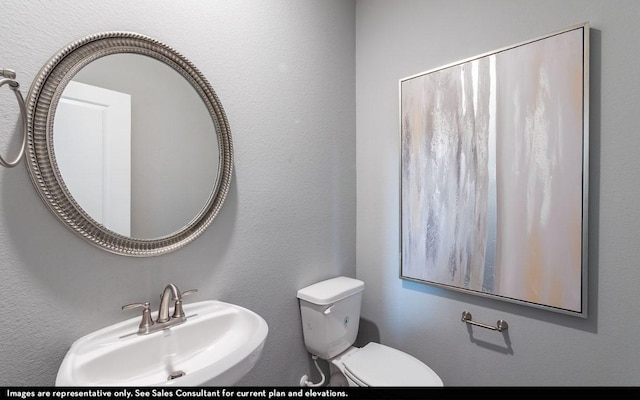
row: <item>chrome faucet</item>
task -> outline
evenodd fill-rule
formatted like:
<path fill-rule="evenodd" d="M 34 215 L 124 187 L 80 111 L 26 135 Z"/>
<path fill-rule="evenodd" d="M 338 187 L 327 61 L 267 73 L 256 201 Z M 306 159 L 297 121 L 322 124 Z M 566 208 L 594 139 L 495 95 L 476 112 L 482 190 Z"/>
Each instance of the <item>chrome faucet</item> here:
<path fill-rule="evenodd" d="M 181 294 L 178 289 L 175 285 L 171 283 L 166 286 L 161 296 L 161 299 L 158 311 L 158 314 L 156 322 L 159 323 L 164 323 L 170 321 L 169 312 L 169 301 L 173 300 L 177 303 L 181 298 Z M 176 309 L 174 306 L 174 311 Z"/>
<path fill-rule="evenodd" d="M 150 302 L 138 303 L 134 303 L 123 306 L 121 310 L 127 310 L 139 307 L 143 307 L 142 319 L 138 331 L 138 335 L 144 335 L 168 328 L 185 322 L 187 319 L 182 307 L 182 297 L 198 292 L 196 288 L 181 293 L 175 284 L 168 284 L 163 291 L 161 298 L 156 321 L 154 322 L 151 317 L 150 306 Z M 169 315 L 170 301 L 174 300 L 174 309 L 171 318 Z"/>

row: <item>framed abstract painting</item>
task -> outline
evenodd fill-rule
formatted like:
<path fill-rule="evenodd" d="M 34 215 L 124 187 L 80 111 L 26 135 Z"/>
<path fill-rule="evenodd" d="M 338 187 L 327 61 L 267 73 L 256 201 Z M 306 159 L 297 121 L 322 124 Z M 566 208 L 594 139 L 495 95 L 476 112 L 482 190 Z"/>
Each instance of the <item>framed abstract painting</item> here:
<path fill-rule="evenodd" d="M 401 152 L 400 191 L 400 278 L 582 317 L 587 316 L 587 267 L 589 142 L 589 23 L 584 23 L 538 38 L 401 79 L 399 83 Z"/>

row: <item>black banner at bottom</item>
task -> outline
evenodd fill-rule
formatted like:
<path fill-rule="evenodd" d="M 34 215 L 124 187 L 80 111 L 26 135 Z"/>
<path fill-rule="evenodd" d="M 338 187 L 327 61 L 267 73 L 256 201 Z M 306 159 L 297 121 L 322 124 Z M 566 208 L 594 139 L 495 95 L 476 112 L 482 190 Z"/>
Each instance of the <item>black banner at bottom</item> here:
<path fill-rule="evenodd" d="M 566 395 L 571 394 L 578 395 L 583 394 L 631 395 L 635 398 L 640 395 L 640 387 L 496 387 L 415 388 L 356 388 L 352 387 L 336 388 L 323 387 L 319 388 L 271 387 L 237 387 L 229 388 L 207 387 L 176 387 L 154 388 L 113 387 L 85 388 L 57 387 L 53 388 L 45 387 L 40 388 L 26 387 L 4 387 L 0 393 L 1 397 L 9 399 L 129 399 L 250 399 L 315 399 L 319 400 L 360 399 L 389 399 L 393 400 L 408 399 L 458 398 L 464 395 L 522 394 L 533 395 L 544 395 L 551 394 Z"/>

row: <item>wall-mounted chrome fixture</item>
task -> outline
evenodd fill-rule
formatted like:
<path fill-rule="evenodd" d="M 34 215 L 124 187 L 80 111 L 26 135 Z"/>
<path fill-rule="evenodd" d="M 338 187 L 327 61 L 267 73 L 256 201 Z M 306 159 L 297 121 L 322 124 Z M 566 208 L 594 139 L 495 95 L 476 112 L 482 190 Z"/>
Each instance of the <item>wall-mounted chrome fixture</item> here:
<path fill-rule="evenodd" d="M 13 70 L 0 68 L 0 76 L 3 77 L 0 81 L 0 87 L 6 84 L 13 90 L 20 108 L 23 140 L 18 154 L 13 161 L 6 161 L 0 154 L 0 165 L 9 168 L 15 167 L 21 160 L 24 154 L 26 142 L 26 127 L 27 125 L 25 105 L 23 97 L 19 89 L 20 85 L 15 79 L 17 74 Z"/>
<path fill-rule="evenodd" d="M 508 329 L 508 323 L 504 320 L 498 320 L 496 326 L 493 326 L 473 321 L 471 313 L 467 311 L 463 311 L 461 321 L 468 324 L 474 325 L 488 329 L 497 331 L 502 332 Z"/>

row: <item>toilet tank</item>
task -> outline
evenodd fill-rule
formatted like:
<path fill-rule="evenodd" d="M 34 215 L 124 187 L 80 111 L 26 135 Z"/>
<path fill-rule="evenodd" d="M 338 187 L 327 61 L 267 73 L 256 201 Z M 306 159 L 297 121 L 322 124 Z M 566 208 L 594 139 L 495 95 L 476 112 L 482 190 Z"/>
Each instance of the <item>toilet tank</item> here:
<path fill-rule="evenodd" d="M 356 279 L 345 277 L 337 277 L 317 283 L 299 290 L 296 295 L 299 299 L 305 346 L 310 353 L 326 360 L 334 357 L 349 348 L 355 341 L 359 327 L 361 301 L 365 283 Z"/>

